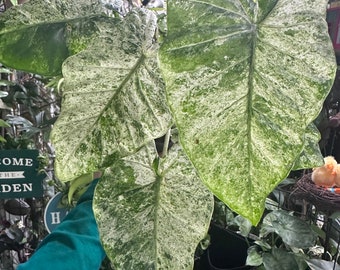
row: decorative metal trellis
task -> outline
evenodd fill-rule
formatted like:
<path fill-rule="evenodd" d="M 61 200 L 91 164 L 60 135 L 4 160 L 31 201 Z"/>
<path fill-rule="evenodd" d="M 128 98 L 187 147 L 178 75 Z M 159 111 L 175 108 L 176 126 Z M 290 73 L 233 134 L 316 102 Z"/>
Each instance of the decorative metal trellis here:
<path fill-rule="evenodd" d="M 46 236 L 47 232 L 44 226 L 44 219 L 43 215 L 45 206 L 48 200 L 54 193 L 54 189 L 47 184 L 48 181 L 54 181 L 53 172 L 53 165 L 54 153 L 53 148 L 48 140 L 48 134 L 54 119 L 59 110 L 58 99 L 52 89 L 48 89 L 44 84 L 41 78 L 31 74 L 11 70 L 10 72 L 1 73 L 1 80 L 10 82 L 8 85 L 2 86 L 0 90 L 8 93 L 8 96 L 2 99 L 0 103 L 0 118 L 7 121 L 11 127 L 1 127 L 1 136 L 7 140 L 1 143 L 0 150 L 11 149 L 38 149 L 42 158 L 41 169 L 46 173 L 45 190 L 44 198 L 32 198 L 0 199 L 0 269 L 5 270 L 10 270 L 15 269 L 18 264 L 27 260 L 34 251 L 41 240 Z"/>
<path fill-rule="evenodd" d="M 55 190 L 55 186 L 50 186 L 48 182 L 57 182 L 54 178 L 53 169 L 54 151 L 48 139 L 51 128 L 58 115 L 60 106 L 60 99 L 53 88 L 46 87 L 44 79 L 36 75 L 8 69 L 0 65 L 0 79 L 3 83 L 0 90 L 9 94 L 0 100 L 0 119 L 5 120 L 10 126 L 0 128 L 0 134 L 6 141 L 0 142 L 0 151 L 10 149 L 38 149 L 41 157 L 41 168 L 38 169 L 45 171 L 46 177 L 44 184 L 44 197 L 40 198 L 32 198 L 0 199 L 0 269 L 5 270 L 10 270 L 15 269 L 18 264 L 27 260 L 34 251 L 38 244 L 47 234 L 44 224 L 44 209 L 50 197 L 54 196 Z M 0 1 L 0 10 L 5 10 L 6 8 L 4 1 Z"/>

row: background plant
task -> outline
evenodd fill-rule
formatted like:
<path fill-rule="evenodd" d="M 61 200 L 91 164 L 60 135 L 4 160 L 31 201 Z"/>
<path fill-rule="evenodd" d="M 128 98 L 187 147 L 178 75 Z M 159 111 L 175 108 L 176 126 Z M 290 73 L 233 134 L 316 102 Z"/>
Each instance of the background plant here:
<path fill-rule="evenodd" d="M 54 195 L 54 189 L 46 183 L 54 183 L 53 174 L 53 167 L 54 151 L 49 140 L 49 134 L 59 108 L 57 95 L 46 86 L 46 81 L 38 76 L 2 67 L 1 65 L 0 70 L 0 91 L 2 98 L 0 102 L 1 124 L 0 151 L 7 150 L 38 149 L 40 154 L 40 170 L 47 174 L 46 181 L 43 181 L 45 188 L 45 197 L 41 198 L 12 199 L 10 200 L 0 199 L 0 220 L 14 226 L 20 223 L 20 229 L 26 236 L 21 240 L 15 239 L 26 245 L 20 245 L 19 251 L 13 253 L 13 243 L 7 245 L 8 250 L 3 250 L 4 244 L 2 241 L 2 248 L 0 254 L 0 269 L 15 269 L 17 264 L 26 260 L 41 240 L 46 236 L 47 232 L 44 225 L 43 208 L 50 196 Z M 23 209 L 20 216 L 14 209 Z"/>
<path fill-rule="evenodd" d="M 248 247 L 246 265 L 255 267 L 255 269 L 297 269 L 301 270 L 310 269 L 316 270 L 329 269 L 339 269 L 338 261 L 339 249 L 338 243 L 339 235 L 339 212 L 331 214 L 316 210 L 314 206 L 303 200 L 292 200 L 291 195 L 291 190 L 297 180 L 292 178 L 287 178 L 274 190 L 266 200 L 266 209 L 262 219 L 256 228 L 248 220 L 232 211 L 224 204 L 217 200 L 215 204 L 215 209 L 212 219 L 212 223 L 226 232 L 232 232 L 236 233 L 248 243 Z M 328 237 L 330 241 L 326 240 Z"/>

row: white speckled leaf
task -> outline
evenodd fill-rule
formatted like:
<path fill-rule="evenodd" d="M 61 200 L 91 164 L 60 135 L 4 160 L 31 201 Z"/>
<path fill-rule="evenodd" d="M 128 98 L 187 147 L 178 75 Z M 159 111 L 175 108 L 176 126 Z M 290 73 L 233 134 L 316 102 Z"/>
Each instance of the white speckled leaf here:
<path fill-rule="evenodd" d="M 165 100 L 164 83 L 160 76 L 157 54 L 157 47 L 154 43 L 153 39 L 156 27 L 156 19 L 153 13 L 147 10 L 138 10 L 130 13 L 123 21 L 117 20 L 105 20 L 96 23 L 100 31 L 98 40 L 82 52 L 67 59 L 63 64 L 64 83 L 62 111 L 52 132 L 52 141 L 57 153 L 55 168 L 57 176 L 63 181 L 68 181 L 86 173 L 110 166 L 118 156 L 124 156 L 134 152 L 147 142 L 166 133 L 171 123 L 171 117 Z"/>
<path fill-rule="evenodd" d="M 300 155 L 295 162 L 293 167 L 292 170 L 296 170 L 305 169 L 321 166 L 325 163 L 324 162 L 322 154 L 319 145 L 319 141 L 321 136 L 320 133 L 317 128 L 312 122 L 309 126 L 308 124 L 305 135 L 305 141 L 304 145 L 303 150 Z"/>
<path fill-rule="evenodd" d="M 79 0 L 75 1 L 61 0 L 31 0 L 25 4 L 12 7 L 0 15 L 0 62 L 6 66 L 39 74 L 51 76 L 61 74 L 61 66 L 63 62 L 67 57 L 84 49 L 97 32 L 96 21 L 103 16 L 103 9 L 97 0 Z"/>
<path fill-rule="evenodd" d="M 166 158 L 161 160 L 157 170 L 157 166 L 154 160 L 156 153 L 153 146 L 145 147 L 135 154 L 119 161 L 106 171 L 96 188 L 93 204 L 94 212 L 99 228 L 103 245 L 109 258 L 117 270 L 132 269 L 136 270 L 155 269 L 192 269 L 194 261 L 194 252 L 199 242 L 207 233 L 213 209 L 213 196 L 200 180 L 190 162 L 178 145 L 174 145 Z"/>
<path fill-rule="evenodd" d="M 178 0 L 168 2 L 168 34 L 161 49 L 161 66 L 167 86 L 168 101 L 178 128 L 183 148 L 194 165 L 205 183 L 213 193 L 235 211 L 257 224 L 263 214 L 265 198 L 280 181 L 286 177 L 303 148 L 306 128 L 318 114 L 324 99 L 330 90 L 336 69 L 333 50 L 328 34 L 325 19 L 327 0 L 318 1 L 302 0 L 210 0 L 204 1 Z"/>

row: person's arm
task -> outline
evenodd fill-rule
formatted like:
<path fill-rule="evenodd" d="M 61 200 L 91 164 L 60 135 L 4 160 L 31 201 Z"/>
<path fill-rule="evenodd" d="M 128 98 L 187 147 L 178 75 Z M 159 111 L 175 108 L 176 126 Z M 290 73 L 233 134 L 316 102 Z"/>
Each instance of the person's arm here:
<path fill-rule="evenodd" d="M 65 218 L 52 233 L 46 237 L 32 256 L 28 261 L 18 266 L 17 270 L 44 270 L 48 269 L 55 270 L 96 270 L 100 268 L 102 261 L 105 257 L 105 252 L 102 247 L 96 222 L 93 214 L 92 205 L 93 194 L 97 180 L 95 180 L 81 197 L 78 202 L 75 208 L 71 210 Z"/>

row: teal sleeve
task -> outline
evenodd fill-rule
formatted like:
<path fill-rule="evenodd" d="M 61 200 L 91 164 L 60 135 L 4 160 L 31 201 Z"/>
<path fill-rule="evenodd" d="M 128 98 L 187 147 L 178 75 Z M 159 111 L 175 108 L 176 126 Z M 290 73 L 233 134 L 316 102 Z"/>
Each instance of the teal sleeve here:
<path fill-rule="evenodd" d="M 55 230 L 46 237 L 32 256 L 28 261 L 18 266 L 17 270 L 44 270 L 48 269 L 57 270 L 96 270 L 100 268 L 102 261 L 105 257 L 105 252 L 102 247 L 100 242 L 99 233 L 92 209 L 92 200 L 93 194 L 97 180 L 95 180 L 81 197 L 78 202 L 75 208 L 73 208 Z"/>

